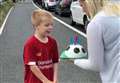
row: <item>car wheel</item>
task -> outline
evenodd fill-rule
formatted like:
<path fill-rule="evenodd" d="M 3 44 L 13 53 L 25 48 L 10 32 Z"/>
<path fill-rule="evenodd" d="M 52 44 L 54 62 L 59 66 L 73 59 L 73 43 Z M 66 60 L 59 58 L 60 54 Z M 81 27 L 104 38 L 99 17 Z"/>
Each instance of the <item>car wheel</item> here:
<path fill-rule="evenodd" d="M 84 25 L 85 25 L 87 20 L 87 16 L 85 15 L 84 14 L 83 21 Z"/>
<path fill-rule="evenodd" d="M 58 7 L 56 7 L 54 11 L 56 15 L 57 14 L 58 16 Z"/>
<path fill-rule="evenodd" d="M 57 9 L 57 12 L 59 16 L 62 16 L 62 13 L 60 9 Z"/>
<path fill-rule="evenodd" d="M 58 13 L 56 9 L 55 10 L 55 14 L 59 15 L 58 14 Z"/>
<path fill-rule="evenodd" d="M 50 10 L 48 4 L 46 10 L 50 11 L 48 10 Z"/>
<path fill-rule="evenodd" d="M 72 13 L 71 14 L 71 11 L 68 15 L 70 18 Z"/>
<path fill-rule="evenodd" d="M 83 20 L 84 26 L 86 30 L 87 28 L 87 26 L 89 22 L 86 15 L 84 15 Z"/>
<path fill-rule="evenodd" d="M 76 22 L 73 21 L 72 15 L 70 15 L 71 19 L 72 19 L 71 24 L 72 26 L 76 25 Z"/>
<path fill-rule="evenodd" d="M 62 14 L 59 10 L 58 15 L 61 16 L 62 16 Z"/>
<path fill-rule="evenodd" d="M 42 8 L 45 8 L 45 4 L 46 3 L 42 2 Z"/>
<path fill-rule="evenodd" d="M 49 8 L 48 4 L 46 5 L 45 6 L 45 10 L 49 10 Z"/>
<path fill-rule="evenodd" d="M 71 24 L 72 26 L 76 25 L 76 21 L 75 23 L 72 19 Z"/>

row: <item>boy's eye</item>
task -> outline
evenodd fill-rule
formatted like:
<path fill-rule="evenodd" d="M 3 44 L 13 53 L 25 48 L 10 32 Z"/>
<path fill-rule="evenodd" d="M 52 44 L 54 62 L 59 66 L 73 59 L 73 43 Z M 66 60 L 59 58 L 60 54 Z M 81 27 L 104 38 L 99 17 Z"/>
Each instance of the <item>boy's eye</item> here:
<path fill-rule="evenodd" d="M 50 26 L 48 25 L 50 24 L 45 24 L 46 27 Z"/>
<path fill-rule="evenodd" d="M 52 26 L 53 26 L 53 23 L 49 24 Z"/>
<path fill-rule="evenodd" d="M 47 27 L 52 26 L 53 26 L 53 23 L 49 23 L 44 25 Z"/>

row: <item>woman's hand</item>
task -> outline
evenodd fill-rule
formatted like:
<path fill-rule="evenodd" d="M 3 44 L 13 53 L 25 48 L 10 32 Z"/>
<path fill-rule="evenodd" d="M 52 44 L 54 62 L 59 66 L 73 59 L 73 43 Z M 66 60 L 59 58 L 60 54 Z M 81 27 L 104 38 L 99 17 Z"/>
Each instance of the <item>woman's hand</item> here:
<path fill-rule="evenodd" d="M 69 63 L 74 63 L 74 60 L 68 60 Z"/>

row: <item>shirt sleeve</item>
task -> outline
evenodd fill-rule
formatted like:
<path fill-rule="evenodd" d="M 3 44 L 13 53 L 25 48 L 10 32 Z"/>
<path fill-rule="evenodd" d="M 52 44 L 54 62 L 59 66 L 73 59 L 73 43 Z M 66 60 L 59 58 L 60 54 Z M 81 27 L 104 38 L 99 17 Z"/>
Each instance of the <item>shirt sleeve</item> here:
<path fill-rule="evenodd" d="M 88 59 L 79 59 L 74 61 L 74 65 L 75 64 L 80 67 L 84 69 L 96 71 L 100 71 L 101 68 L 103 64 L 104 50 L 103 42 L 102 35 L 102 29 L 101 31 L 102 27 L 100 23 L 92 22 L 88 25 L 87 32 L 87 36 L 88 50 Z"/>
<path fill-rule="evenodd" d="M 52 59 L 53 63 L 58 63 L 59 62 L 59 58 L 58 49 L 57 43 L 54 39 L 54 44 L 52 50 Z"/>
<path fill-rule="evenodd" d="M 25 45 L 24 48 L 24 53 L 23 54 L 24 58 L 23 56 L 24 60 L 24 64 L 27 65 L 36 65 L 36 59 L 34 50 L 35 50 L 33 46 L 28 44 L 29 45 Z"/>

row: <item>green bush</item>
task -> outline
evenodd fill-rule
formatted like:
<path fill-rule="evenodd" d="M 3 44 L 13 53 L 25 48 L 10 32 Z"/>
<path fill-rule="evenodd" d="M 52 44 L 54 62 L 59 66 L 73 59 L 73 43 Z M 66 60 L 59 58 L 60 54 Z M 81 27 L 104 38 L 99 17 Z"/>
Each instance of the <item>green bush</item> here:
<path fill-rule="evenodd" d="M 4 0 L 2 4 L 0 6 L 0 28 L 8 12 L 13 5 L 12 1 L 10 0 Z"/>

